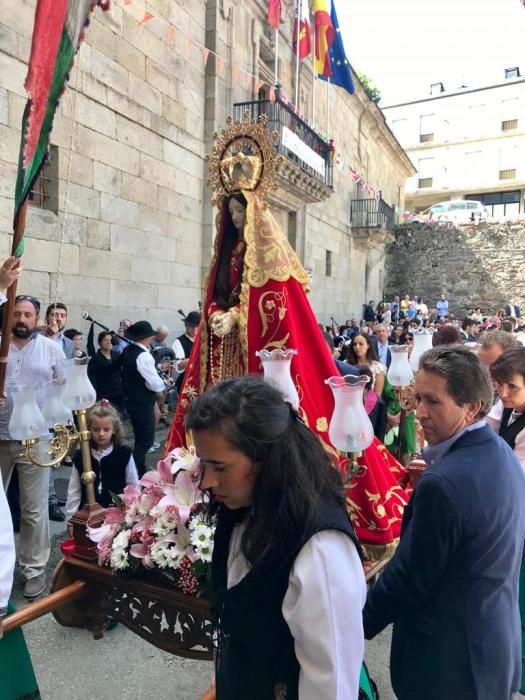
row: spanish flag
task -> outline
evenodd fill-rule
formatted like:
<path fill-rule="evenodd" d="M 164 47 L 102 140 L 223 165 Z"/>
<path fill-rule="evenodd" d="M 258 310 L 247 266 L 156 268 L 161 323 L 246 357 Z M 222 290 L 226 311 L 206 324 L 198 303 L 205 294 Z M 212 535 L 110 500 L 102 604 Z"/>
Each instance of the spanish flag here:
<path fill-rule="evenodd" d="M 335 37 L 335 32 L 328 9 L 327 0 L 314 0 L 313 6 L 314 10 L 315 44 L 315 73 L 327 77 L 332 77 L 332 72 L 329 51 Z"/>
<path fill-rule="evenodd" d="M 311 41 L 310 18 L 309 5 L 308 0 L 296 0 L 295 5 L 295 14 L 293 34 L 293 52 L 298 55 L 300 62 L 311 53 Z"/>

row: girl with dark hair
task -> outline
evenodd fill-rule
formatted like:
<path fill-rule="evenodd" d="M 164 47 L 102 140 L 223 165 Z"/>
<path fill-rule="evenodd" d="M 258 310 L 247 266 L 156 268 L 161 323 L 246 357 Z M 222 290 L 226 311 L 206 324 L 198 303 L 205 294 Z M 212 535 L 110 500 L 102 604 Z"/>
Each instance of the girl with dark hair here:
<path fill-rule="evenodd" d="M 202 464 L 202 488 L 209 493 L 209 509 L 218 516 L 212 565 L 212 603 L 214 626 L 217 633 L 216 688 L 206 695 L 221 700 L 273 700 L 279 697 L 298 700 L 347 700 L 358 697 L 360 672 L 364 650 L 361 610 L 365 597 L 365 583 L 356 537 L 345 508 L 342 480 L 316 435 L 310 431 L 280 393 L 259 378 L 249 376 L 217 385 L 191 403 L 186 421 Z"/>
<path fill-rule="evenodd" d="M 374 377 L 374 381 L 373 390 L 380 396 L 383 390 L 387 367 L 379 361 L 377 353 L 372 341 L 371 337 L 362 333 L 357 333 L 352 338 L 351 344 L 348 347 L 347 355 L 345 359 L 349 364 L 358 365 L 360 364 L 369 366 Z"/>
<path fill-rule="evenodd" d="M 389 344 L 394 345 L 404 345 L 404 337 L 405 331 L 402 324 L 397 324 L 393 329 L 391 334 L 389 338 Z"/>

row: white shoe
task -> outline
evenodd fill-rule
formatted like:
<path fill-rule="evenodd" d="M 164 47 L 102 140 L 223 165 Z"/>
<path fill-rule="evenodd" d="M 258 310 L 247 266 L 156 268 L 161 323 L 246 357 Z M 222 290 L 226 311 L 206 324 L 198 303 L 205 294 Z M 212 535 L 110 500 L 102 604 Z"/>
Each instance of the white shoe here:
<path fill-rule="evenodd" d="M 152 453 L 157 451 L 161 446 L 159 442 L 154 442 L 152 446 L 149 448 L 148 453 Z"/>

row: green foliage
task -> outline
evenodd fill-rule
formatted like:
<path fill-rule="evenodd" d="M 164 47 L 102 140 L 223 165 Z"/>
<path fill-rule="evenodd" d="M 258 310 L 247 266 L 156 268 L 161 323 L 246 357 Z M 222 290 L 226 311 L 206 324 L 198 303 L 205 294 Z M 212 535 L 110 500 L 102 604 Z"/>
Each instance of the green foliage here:
<path fill-rule="evenodd" d="M 120 496 L 110 491 L 110 493 L 112 500 L 114 504 L 117 508 L 121 509 L 125 508 L 122 500 Z"/>
<path fill-rule="evenodd" d="M 357 71 L 357 75 L 366 93 L 371 100 L 376 104 L 380 102 L 381 98 L 381 94 L 379 90 L 375 85 L 373 81 L 365 74 Z"/>

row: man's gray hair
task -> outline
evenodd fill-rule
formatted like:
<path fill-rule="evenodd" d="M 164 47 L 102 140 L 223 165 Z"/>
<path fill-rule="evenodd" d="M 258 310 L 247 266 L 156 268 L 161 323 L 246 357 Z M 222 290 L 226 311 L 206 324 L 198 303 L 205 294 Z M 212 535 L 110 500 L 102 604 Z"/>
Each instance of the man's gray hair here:
<path fill-rule="evenodd" d="M 479 339 L 479 342 L 482 347 L 487 348 L 492 347 L 497 344 L 504 350 L 516 347 L 517 345 L 517 340 L 513 334 L 503 330 L 493 330 L 484 332 Z"/>
<path fill-rule="evenodd" d="M 468 348 L 457 345 L 452 346 L 438 346 L 424 353 L 420 359 L 419 369 L 437 374 L 446 380 L 448 392 L 458 406 L 481 401 L 481 406 L 476 418 L 480 419 L 487 415 L 493 405 L 493 389 L 489 374 L 476 355 Z"/>

